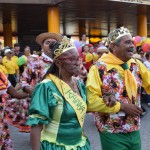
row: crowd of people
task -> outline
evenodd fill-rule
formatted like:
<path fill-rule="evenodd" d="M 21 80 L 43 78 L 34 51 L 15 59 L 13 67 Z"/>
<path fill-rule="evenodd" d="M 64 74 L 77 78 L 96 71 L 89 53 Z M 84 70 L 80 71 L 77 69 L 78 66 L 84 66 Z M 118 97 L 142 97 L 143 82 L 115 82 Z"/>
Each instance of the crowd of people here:
<path fill-rule="evenodd" d="M 128 29 L 121 27 L 110 32 L 105 43 L 100 42 L 93 45 L 88 43 L 86 34 L 81 35 L 80 47 L 82 52 L 77 49 L 74 43 L 71 39 L 56 33 L 42 33 L 36 37 L 36 41 L 41 47 L 41 54 L 38 55 L 35 50 L 31 55 L 30 46 L 25 46 L 23 53 L 20 50 L 20 44 L 16 43 L 13 48 L 5 48 L 4 53 L 0 55 L 0 114 L 0 150 L 13 150 L 11 138 L 8 128 L 8 124 L 18 127 L 20 132 L 30 132 L 31 138 L 32 150 L 91 150 L 90 142 L 83 132 L 83 126 L 86 113 L 91 112 L 94 114 L 96 126 L 100 135 L 101 144 L 103 150 L 118 150 L 122 149 L 129 150 L 141 150 L 140 127 L 140 116 L 143 112 L 141 105 L 141 93 L 144 92 L 147 94 L 148 106 L 150 106 L 150 51 L 145 54 L 141 48 L 136 49 L 134 45 L 133 39 Z"/>

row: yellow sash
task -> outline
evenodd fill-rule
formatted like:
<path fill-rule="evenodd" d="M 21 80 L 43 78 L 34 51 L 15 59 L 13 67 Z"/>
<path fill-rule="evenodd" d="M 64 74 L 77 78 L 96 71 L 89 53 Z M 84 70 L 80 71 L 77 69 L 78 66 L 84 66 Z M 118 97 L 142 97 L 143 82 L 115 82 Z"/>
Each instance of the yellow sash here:
<path fill-rule="evenodd" d="M 75 111 L 79 122 L 81 127 L 83 126 L 85 116 L 87 108 L 87 106 L 85 102 L 83 101 L 81 97 L 72 91 L 68 84 L 67 84 L 63 81 L 55 76 L 51 74 L 50 74 L 45 78 L 51 79 L 55 84 L 59 91 L 65 99 L 72 106 Z"/>

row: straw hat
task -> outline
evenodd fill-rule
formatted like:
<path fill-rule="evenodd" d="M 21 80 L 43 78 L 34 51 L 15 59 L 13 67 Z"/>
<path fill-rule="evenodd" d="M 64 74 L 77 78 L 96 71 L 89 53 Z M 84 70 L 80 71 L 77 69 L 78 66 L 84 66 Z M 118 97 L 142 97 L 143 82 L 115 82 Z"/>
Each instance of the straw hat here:
<path fill-rule="evenodd" d="M 47 39 L 50 38 L 54 39 L 59 42 L 61 42 L 63 37 L 59 34 L 57 33 L 50 33 L 46 32 L 46 33 L 39 34 L 36 38 L 36 42 L 41 45 L 42 45 L 42 42 Z"/>

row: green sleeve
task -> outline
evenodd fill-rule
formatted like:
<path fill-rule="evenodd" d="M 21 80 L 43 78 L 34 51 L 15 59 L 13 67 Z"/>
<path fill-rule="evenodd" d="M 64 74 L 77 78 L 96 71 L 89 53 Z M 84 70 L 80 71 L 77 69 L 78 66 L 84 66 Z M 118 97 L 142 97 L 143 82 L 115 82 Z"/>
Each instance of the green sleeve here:
<path fill-rule="evenodd" d="M 52 91 L 51 90 L 51 86 L 50 81 L 48 82 L 42 82 L 36 86 L 32 95 L 32 97 L 30 107 L 28 112 L 29 116 L 29 118 L 27 122 L 27 125 L 33 126 L 37 124 L 47 124 L 52 120 L 53 112 L 53 108 L 57 105 L 57 101 L 53 95 Z"/>

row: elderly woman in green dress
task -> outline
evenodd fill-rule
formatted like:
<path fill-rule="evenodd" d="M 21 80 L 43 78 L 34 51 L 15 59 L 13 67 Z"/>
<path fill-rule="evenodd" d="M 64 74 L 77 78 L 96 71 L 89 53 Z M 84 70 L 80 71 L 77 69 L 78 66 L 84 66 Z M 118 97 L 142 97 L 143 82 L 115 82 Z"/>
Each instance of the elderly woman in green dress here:
<path fill-rule="evenodd" d="M 81 68 L 81 63 L 79 55 L 77 50 L 73 44 L 68 38 L 64 37 L 61 43 L 52 43 L 50 46 L 53 56 L 54 61 L 52 65 L 45 76 L 45 78 L 42 82 L 37 85 L 33 93 L 32 97 L 32 101 L 29 110 L 29 118 L 27 122 L 28 125 L 32 126 L 31 133 L 32 150 L 91 150 L 89 143 L 87 139 L 83 133 L 83 125 L 86 112 L 87 108 L 86 101 L 85 86 L 78 80 L 74 76 L 80 74 Z"/>

